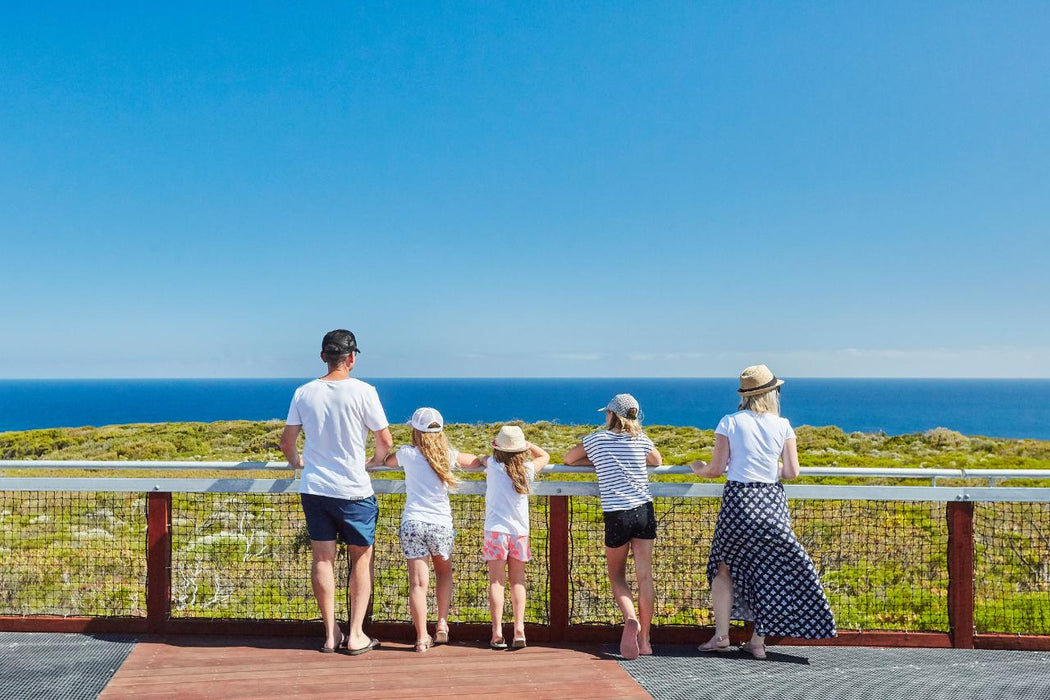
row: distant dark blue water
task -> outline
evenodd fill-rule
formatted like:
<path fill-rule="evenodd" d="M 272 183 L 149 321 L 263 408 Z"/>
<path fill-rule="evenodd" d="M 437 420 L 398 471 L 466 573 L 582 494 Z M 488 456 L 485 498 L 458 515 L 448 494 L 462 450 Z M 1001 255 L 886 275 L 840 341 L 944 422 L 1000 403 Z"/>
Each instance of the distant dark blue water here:
<path fill-rule="evenodd" d="M 883 431 L 893 435 L 944 426 L 971 435 L 1050 439 L 1050 380 L 810 379 L 788 379 L 782 394 L 783 413 L 795 425 L 836 425 L 848 431 Z M 406 420 L 414 409 L 425 404 L 438 408 L 449 422 L 494 422 L 515 419 L 581 424 L 598 423 L 598 410 L 614 393 L 630 392 L 640 400 L 646 424 L 690 425 L 713 429 L 720 417 L 736 408 L 736 379 L 365 379 L 376 386 L 391 422 Z M 151 380 L 0 380 L 0 431 L 144 422 L 284 419 L 292 392 L 304 379 Z"/>

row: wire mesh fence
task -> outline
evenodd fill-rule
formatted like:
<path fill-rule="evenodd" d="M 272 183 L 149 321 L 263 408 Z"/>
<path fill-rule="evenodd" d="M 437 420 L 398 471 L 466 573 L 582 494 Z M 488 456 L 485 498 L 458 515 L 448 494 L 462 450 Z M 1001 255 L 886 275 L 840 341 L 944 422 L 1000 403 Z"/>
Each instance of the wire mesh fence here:
<path fill-rule="evenodd" d="M 310 583 L 311 548 L 298 496 L 246 494 L 174 494 L 172 506 L 172 617 L 291 620 L 317 619 L 318 614 Z M 450 620 L 457 622 L 485 622 L 489 621 L 487 564 L 480 558 L 484 517 L 484 498 L 480 496 L 456 496 L 451 499 L 457 536 L 453 555 L 454 583 Z M 397 494 L 380 494 L 376 534 L 372 610 L 371 616 L 374 621 L 409 622 L 407 566 L 397 537 L 405 496 Z M 532 500 L 533 560 L 527 568 L 528 597 L 526 622 L 547 623 L 548 597 L 547 499 Z M 348 565 L 344 548 L 340 547 L 336 569 L 337 615 L 346 620 Z M 435 580 L 431 575 L 430 610 L 435 615 L 434 589 Z"/>
<path fill-rule="evenodd" d="M 141 617 L 145 615 L 146 545 L 145 498 L 143 494 L 36 492 L 0 492 L 0 615 L 69 615 L 107 617 Z"/>
<path fill-rule="evenodd" d="M 943 504 L 876 501 L 809 501 L 790 501 L 793 529 L 817 567 L 840 629 L 947 631 L 947 528 Z M 656 595 L 653 623 L 660 625 L 712 625 L 706 567 L 720 502 L 711 498 L 657 498 L 654 505 L 659 526 L 652 560 Z M 598 498 L 571 498 L 570 517 L 570 624 L 616 624 L 621 618 L 612 599 L 605 568 L 603 519 Z M 628 580 L 636 594 L 632 561 L 628 563 Z"/>
<path fill-rule="evenodd" d="M 977 632 L 1033 634 L 1050 634 L 1050 503 L 980 503 L 975 505 L 974 520 L 975 564 L 975 626 Z"/>

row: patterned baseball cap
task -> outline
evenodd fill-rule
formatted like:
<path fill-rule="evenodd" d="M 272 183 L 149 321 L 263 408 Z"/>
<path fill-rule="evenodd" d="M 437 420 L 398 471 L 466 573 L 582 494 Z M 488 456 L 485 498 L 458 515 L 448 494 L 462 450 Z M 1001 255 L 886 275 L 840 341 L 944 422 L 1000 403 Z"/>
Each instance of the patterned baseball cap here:
<path fill-rule="evenodd" d="M 605 407 L 598 409 L 599 412 L 611 411 L 622 418 L 627 418 L 628 411 L 633 408 L 636 412 L 640 413 L 640 407 L 638 401 L 630 394 L 624 393 L 615 395 L 608 403 Z"/>

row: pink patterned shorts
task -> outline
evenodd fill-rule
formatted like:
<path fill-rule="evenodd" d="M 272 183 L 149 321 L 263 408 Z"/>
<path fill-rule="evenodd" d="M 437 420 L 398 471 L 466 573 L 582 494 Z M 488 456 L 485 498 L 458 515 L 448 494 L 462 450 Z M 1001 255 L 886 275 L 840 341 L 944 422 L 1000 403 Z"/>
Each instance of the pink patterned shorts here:
<path fill-rule="evenodd" d="M 532 559 L 529 535 L 512 535 L 504 533 L 484 531 L 483 557 L 484 561 L 504 561 L 511 557 L 525 563 Z"/>

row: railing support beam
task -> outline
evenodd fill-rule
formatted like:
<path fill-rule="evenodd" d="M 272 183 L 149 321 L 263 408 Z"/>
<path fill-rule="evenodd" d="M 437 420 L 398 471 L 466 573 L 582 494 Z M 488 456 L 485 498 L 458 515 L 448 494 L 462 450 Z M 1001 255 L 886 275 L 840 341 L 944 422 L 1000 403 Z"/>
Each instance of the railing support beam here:
<path fill-rule="evenodd" d="M 548 531 L 549 555 L 549 609 L 550 641 L 555 642 L 565 641 L 569 622 L 569 496 L 551 496 L 549 503 L 549 527 Z"/>
<path fill-rule="evenodd" d="M 954 648 L 974 649 L 975 616 L 974 611 L 974 579 L 975 575 L 974 554 L 974 531 L 973 527 L 974 509 L 974 502 L 948 502 L 946 508 L 948 535 L 948 612 L 950 637 Z"/>
<path fill-rule="evenodd" d="M 147 496 L 147 560 L 146 583 L 146 621 L 147 631 L 151 634 L 163 634 L 170 616 L 171 602 L 171 555 L 172 551 L 171 518 L 172 494 L 165 492 L 149 492 Z"/>

